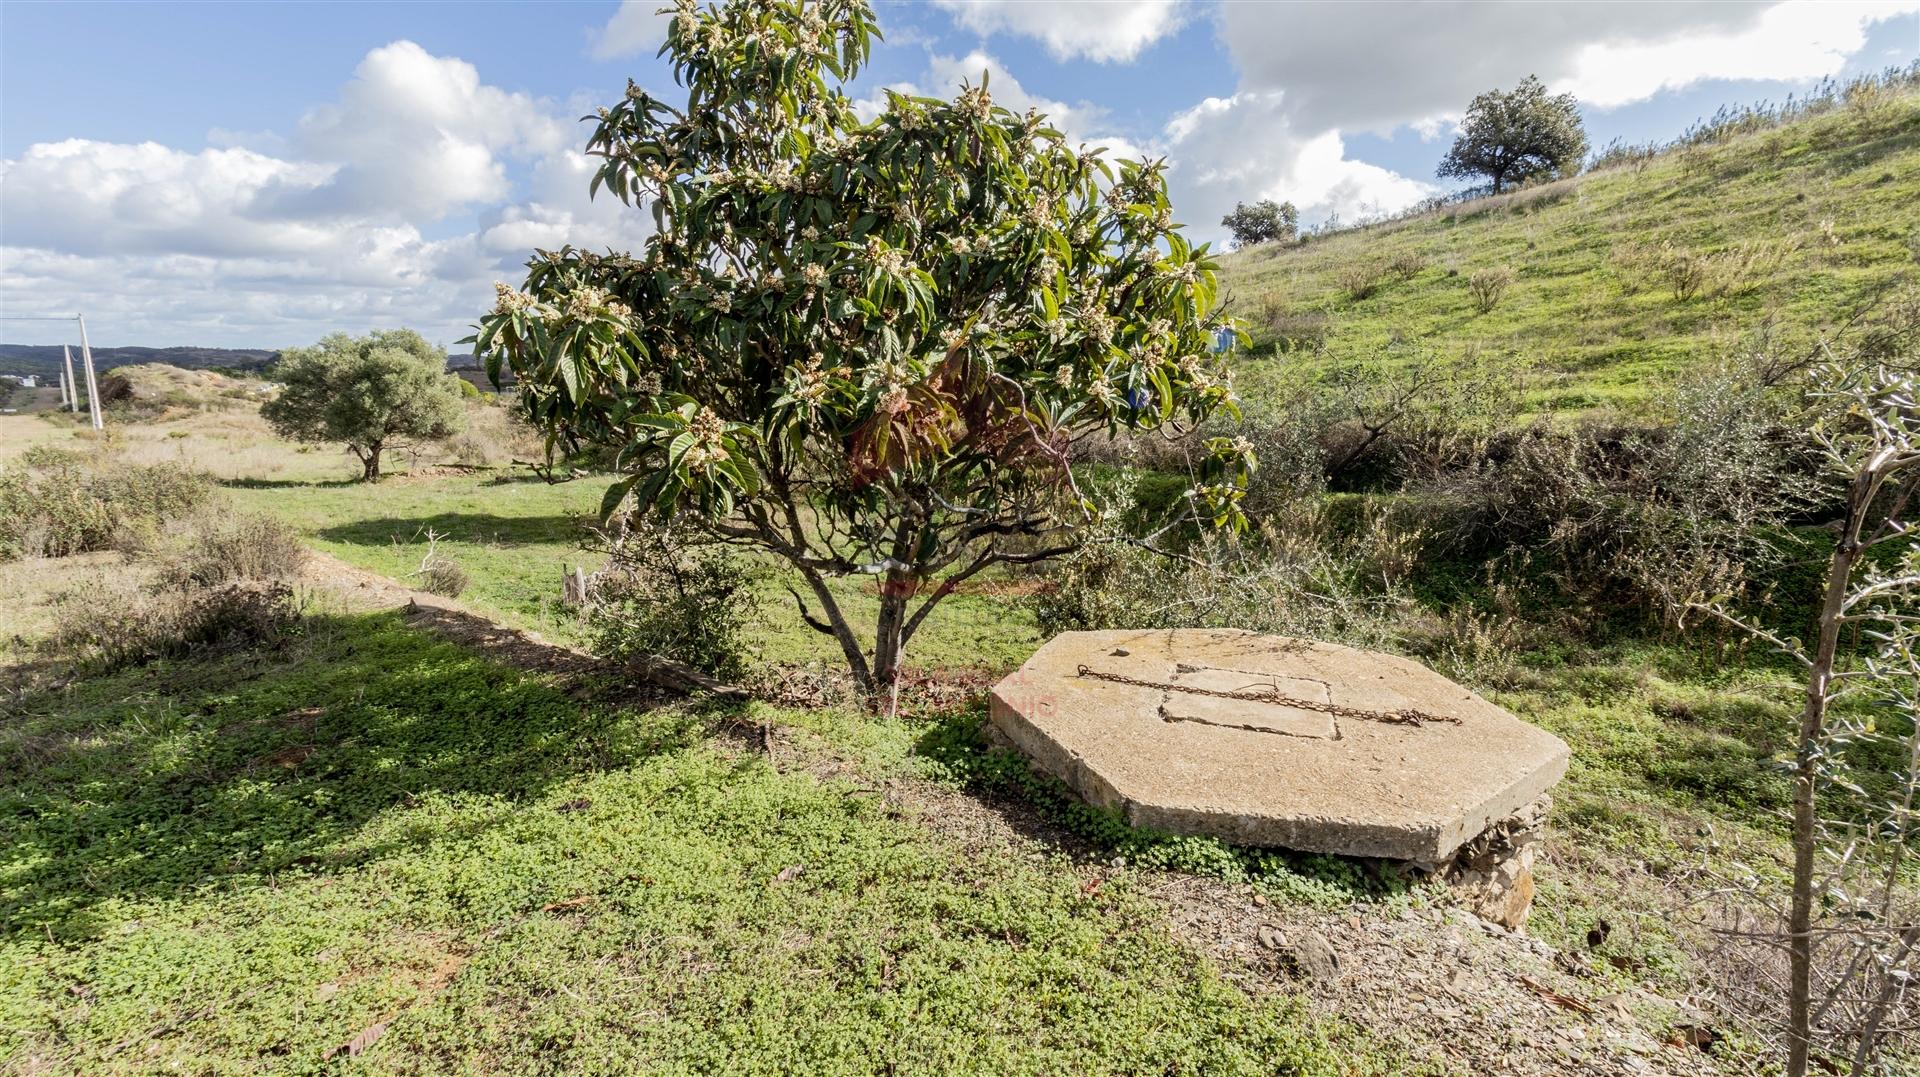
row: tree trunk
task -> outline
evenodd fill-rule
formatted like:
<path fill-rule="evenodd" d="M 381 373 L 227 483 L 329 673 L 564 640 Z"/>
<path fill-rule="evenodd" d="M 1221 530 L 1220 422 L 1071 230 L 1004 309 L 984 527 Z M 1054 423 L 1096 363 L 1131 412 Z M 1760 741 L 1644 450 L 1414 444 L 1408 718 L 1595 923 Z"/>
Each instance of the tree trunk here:
<path fill-rule="evenodd" d="M 358 453 L 363 464 L 363 481 L 376 482 L 381 478 L 380 466 L 382 449 L 382 443 L 376 442 L 371 444 L 365 451 Z"/>
<path fill-rule="evenodd" d="M 1819 748 L 1830 696 L 1832 674 L 1842 622 L 1841 616 L 1854 563 L 1861 549 L 1858 539 L 1859 521 L 1868 508 L 1863 490 L 1872 490 L 1871 486 L 1856 480 L 1847 518 L 1831 561 L 1818 626 L 1818 641 L 1812 659 L 1800 728 L 1794 788 L 1792 837 L 1794 864 L 1789 920 L 1790 979 L 1787 1077 L 1804 1077 L 1808 1072 L 1811 1038 L 1812 984 L 1812 926 L 1818 830 L 1816 808 Z"/>
<path fill-rule="evenodd" d="M 871 692 L 874 684 L 861 645 L 819 572 L 795 563 L 815 596 L 827 621 L 827 628 L 841 646 L 849 669 L 859 687 L 865 692 Z"/>
<path fill-rule="evenodd" d="M 891 688 L 895 683 L 904 651 L 904 628 L 907 604 L 914 590 L 914 577 L 901 569 L 889 569 L 882 580 L 880 608 L 872 668 L 875 688 Z"/>

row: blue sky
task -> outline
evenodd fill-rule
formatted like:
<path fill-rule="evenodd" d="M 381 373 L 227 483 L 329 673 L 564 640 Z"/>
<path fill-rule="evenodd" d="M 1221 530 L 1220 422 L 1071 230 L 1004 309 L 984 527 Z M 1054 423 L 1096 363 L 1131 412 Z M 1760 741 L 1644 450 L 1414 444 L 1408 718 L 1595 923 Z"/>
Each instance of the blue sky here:
<path fill-rule="evenodd" d="M 535 245 L 631 246 L 644 236 L 644 215 L 587 199 L 578 117 L 617 95 L 628 79 L 671 94 L 651 0 L 636 3 L 42 4 L 8 0 L 0 14 L 0 314 L 85 309 L 95 343 L 283 347 L 336 331 L 407 325 L 452 344 Z M 1669 138 L 1717 106 L 1803 93 L 1821 78 L 1910 63 L 1920 56 L 1920 0 L 1859 3 L 1258 4 L 1132 0 L 1104 3 L 935 0 L 877 5 L 887 40 L 851 94 L 872 100 L 884 85 L 942 94 L 988 70 L 999 102 L 1049 111 L 1071 135 L 1126 153 L 1167 155 L 1177 214 L 1199 238 L 1219 239 L 1218 217 L 1238 199 L 1290 198 L 1309 221 L 1389 211 L 1447 188 L 1432 172 L 1472 94 L 1534 74 L 1580 98 L 1593 144 Z M 57 328 L 0 319 L 0 342 L 56 342 Z"/>

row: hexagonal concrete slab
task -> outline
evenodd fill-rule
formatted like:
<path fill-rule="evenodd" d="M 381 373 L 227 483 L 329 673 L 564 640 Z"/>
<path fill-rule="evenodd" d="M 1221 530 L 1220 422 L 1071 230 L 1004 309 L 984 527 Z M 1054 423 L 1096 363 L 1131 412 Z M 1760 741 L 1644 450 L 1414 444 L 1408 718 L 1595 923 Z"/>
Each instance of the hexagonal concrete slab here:
<path fill-rule="evenodd" d="M 1119 810 L 1131 823 L 1175 833 L 1214 836 L 1236 843 L 1433 864 L 1533 801 L 1564 775 L 1570 755 L 1565 743 L 1432 671 L 1404 658 L 1334 645 L 1232 630 L 1128 630 L 1062 633 L 994 688 L 990 720 L 1000 734 L 1091 803 Z"/>

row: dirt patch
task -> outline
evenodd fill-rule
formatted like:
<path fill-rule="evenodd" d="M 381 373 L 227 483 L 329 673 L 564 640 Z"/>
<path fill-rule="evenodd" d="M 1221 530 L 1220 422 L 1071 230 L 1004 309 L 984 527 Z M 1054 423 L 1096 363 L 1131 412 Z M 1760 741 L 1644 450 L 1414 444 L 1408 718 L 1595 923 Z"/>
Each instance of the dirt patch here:
<path fill-rule="evenodd" d="M 614 669 L 590 654 L 548 641 L 531 632 L 494 622 L 455 600 L 411 588 L 391 578 L 359 568 L 323 552 L 313 551 L 303 568 L 302 581 L 313 589 L 339 597 L 350 609 L 370 610 L 399 609 L 412 625 L 472 649 L 500 663 L 531 672 L 571 676 L 614 673 Z"/>

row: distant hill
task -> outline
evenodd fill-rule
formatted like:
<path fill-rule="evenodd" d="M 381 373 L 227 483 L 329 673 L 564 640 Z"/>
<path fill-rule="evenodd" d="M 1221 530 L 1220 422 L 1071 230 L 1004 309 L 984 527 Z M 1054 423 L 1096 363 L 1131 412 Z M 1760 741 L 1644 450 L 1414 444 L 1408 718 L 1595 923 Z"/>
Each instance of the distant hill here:
<path fill-rule="evenodd" d="M 161 364 L 186 370 L 227 369 L 241 371 L 262 371 L 276 360 L 280 354 L 278 350 L 187 347 L 113 347 L 92 349 L 97 370 L 103 372 L 117 367 L 151 364 Z M 50 383 L 56 378 L 63 362 L 61 346 L 0 344 L 0 374 L 38 375 Z M 448 370 L 453 371 L 473 371 L 481 369 L 478 360 L 470 353 L 448 355 Z M 76 345 L 73 349 L 76 364 L 80 361 Z"/>
<path fill-rule="evenodd" d="M 1842 93 L 1786 122 L 1771 123 L 1766 113 L 1731 113 L 1664 152 L 1629 152 L 1581 176 L 1290 244 L 1263 245 L 1225 257 L 1222 280 L 1230 311 L 1247 322 L 1256 345 L 1242 384 L 1257 385 L 1264 373 L 1323 354 L 1359 356 L 1401 340 L 1452 355 L 1476 348 L 1530 360 L 1535 369 L 1528 395 L 1536 406 L 1568 410 L 1630 407 L 1678 373 L 1731 352 L 1769 320 L 1776 335 L 1793 340 L 1846 321 L 1875 295 L 1914 280 L 1920 253 L 1920 92 L 1896 82 Z M 1484 312 L 1474 296 L 1476 274 L 1487 288 L 1510 272 L 1512 281 Z"/>
<path fill-rule="evenodd" d="M 96 369 L 103 372 L 114 367 L 145 364 L 161 364 L 184 369 L 204 369 L 221 368 L 251 371 L 265 369 L 280 353 L 271 350 L 188 347 L 111 347 L 92 349 Z M 55 345 L 20 345 L 0 344 L 0 373 L 39 375 L 48 382 L 56 378 L 63 364 L 62 347 Z M 76 345 L 73 349 L 75 363 L 79 362 L 79 350 Z"/>

